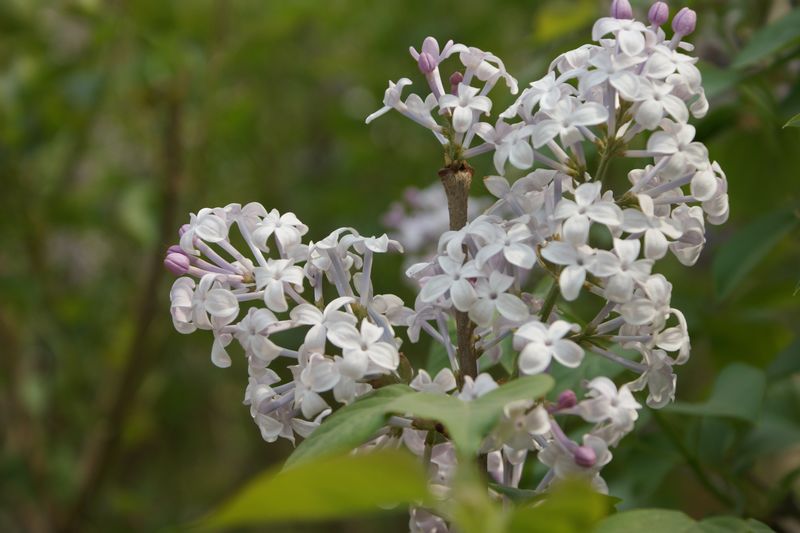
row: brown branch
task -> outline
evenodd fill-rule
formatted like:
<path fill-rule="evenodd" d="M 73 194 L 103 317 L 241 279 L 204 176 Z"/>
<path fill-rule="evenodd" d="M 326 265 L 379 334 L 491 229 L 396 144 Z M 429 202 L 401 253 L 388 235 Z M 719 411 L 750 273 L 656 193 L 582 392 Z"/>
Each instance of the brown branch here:
<path fill-rule="evenodd" d="M 25 381 L 27 368 L 23 363 L 23 349 L 17 332 L 21 327 L 11 319 L 11 314 L 0 308 L 0 343 L 3 347 L 3 355 L 0 359 L 1 368 L 0 377 L 0 422 L 2 426 L 0 432 L 6 453 L 18 456 L 24 461 L 36 494 L 35 501 L 9 502 L 11 509 L 25 531 L 36 532 L 49 530 L 48 520 L 51 498 L 47 476 L 47 454 L 44 448 L 46 442 L 40 423 L 21 399 L 22 395 L 19 385 Z"/>
<path fill-rule="evenodd" d="M 182 154 L 182 114 L 181 97 L 177 94 L 168 92 L 165 96 L 165 115 L 162 144 L 163 186 L 161 196 L 161 210 L 158 245 L 150 259 L 147 276 L 141 290 L 134 331 L 128 351 L 126 361 L 105 416 L 100 419 L 84 450 L 84 464 L 76 498 L 63 516 L 58 531 L 67 532 L 80 530 L 90 503 L 98 492 L 117 454 L 124 425 L 135 403 L 134 399 L 150 361 L 147 352 L 147 343 L 153 317 L 157 314 L 158 292 L 164 270 L 162 262 L 164 251 L 174 240 L 177 208 L 182 180 L 183 163 Z"/>
<path fill-rule="evenodd" d="M 468 206 L 469 194 L 474 170 L 464 161 L 459 161 L 438 171 L 447 197 L 450 225 L 450 230 L 458 230 L 466 226 L 468 219 Z M 465 376 L 477 377 L 477 359 L 473 336 L 475 325 L 469 318 L 466 312 L 456 311 L 456 324 L 457 352 L 460 369 L 460 380 Z"/>

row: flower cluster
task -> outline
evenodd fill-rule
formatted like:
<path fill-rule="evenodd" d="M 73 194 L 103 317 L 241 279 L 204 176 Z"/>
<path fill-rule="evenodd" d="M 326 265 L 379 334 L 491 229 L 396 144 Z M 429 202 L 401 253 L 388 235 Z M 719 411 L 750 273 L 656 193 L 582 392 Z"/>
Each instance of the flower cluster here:
<path fill-rule="evenodd" d="M 437 255 L 407 270 L 421 286 L 410 325 L 411 340 L 421 328 L 446 347 L 454 371 L 459 363 L 446 325 L 458 313 L 466 313 L 475 326 L 474 337 L 486 367 L 502 359 L 505 339 L 512 340 L 518 373 L 545 373 L 555 364 L 576 369 L 588 352 L 612 360 L 635 376 L 620 388 L 604 376 L 588 381 L 583 402 L 571 392 L 550 409 L 550 429 L 544 438 L 531 429 L 527 444 L 550 469 L 540 487 L 565 476 L 583 472 L 601 489 L 604 485 L 597 472 L 612 458 L 609 450 L 632 428 L 640 406 L 631 392 L 647 389 L 646 404 L 657 409 L 674 399 L 676 379 L 672 367 L 687 362 L 691 346 L 685 317 L 670 304 L 672 285 L 653 269 L 656 262 L 670 253 L 686 266 L 694 265 L 704 245 L 705 223 L 720 224 L 729 216 L 725 175 L 696 136 L 688 118 L 705 116 L 708 106 L 690 44 L 681 39 L 695 30 L 696 14 L 685 7 L 673 17 L 671 39 L 661 27 L 669 18 L 667 4 L 657 1 L 648 12 L 649 24 L 634 20 L 629 2 L 617 0 L 612 4 L 612 16 L 597 20 L 592 31 L 594 42 L 558 56 L 542 79 L 532 82 L 493 123 L 480 121 L 493 108 L 487 94 L 497 79 L 513 80 L 494 55 L 449 42 L 439 54 L 436 39 L 426 38 L 421 53 L 411 50 L 432 91 L 425 98 L 412 94 L 402 103 L 398 92 L 411 81 L 391 85 L 379 115 L 392 107 L 431 130 L 449 153 L 465 159 L 491 152 L 498 175 L 483 179 L 495 203 L 462 228 L 444 233 L 438 240 Z M 579 323 L 560 314 L 555 302 L 581 299 L 597 301 L 595 315 Z M 575 415 L 596 426 L 577 444 L 562 432 L 555 417 Z M 451 75 L 451 94 L 441 94 L 440 61 L 457 53 L 465 70 Z M 609 164 L 616 158 L 644 161 L 627 175 L 627 183 L 609 178 Z M 511 183 L 504 175 L 508 165 L 529 173 Z M 535 292 L 551 278 L 556 282 L 543 298 Z M 504 443 L 506 467 L 516 458 Z M 426 103 L 424 121 L 418 113 L 417 101 Z M 485 142 L 471 146 L 476 137 Z M 485 63 L 471 61 L 480 55 Z M 507 83 L 515 93 L 516 82 Z"/>
<path fill-rule="evenodd" d="M 393 326 L 404 325 L 410 312 L 394 294 L 373 294 L 371 276 L 374 254 L 403 250 L 398 243 L 386 237 L 363 237 L 351 228 L 340 228 L 318 242 L 302 242 L 308 228 L 292 213 L 269 212 L 259 203 L 231 204 L 223 208 L 201 209 L 180 231 L 180 244 L 170 248 L 164 263 L 178 277 L 170 292 L 172 321 L 180 333 L 190 333 L 200 328 L 213 333 L 212 362 L 221 368 L 232 365 L 226 348 L 235 339 L 241 346 L 248 364 L 249 379 L 244 400 L 265 441 L 272 442 L 281 436 L 294 442 L 296 434 L 306 438 L 332 410 L 321 394 L 330 391 L 336 402 L 346 404 L 372 390 L 371 381 L 396 372 L 400 363 L 399 344 Z M 276 344 L 282 333 L 301 327 L 305 332 L 302 343 L 294 350 Z M 270 366 L 278 358 L 289 358 L 292 379 L 284 382 Z M 249 251 L 243 254 L 229 239 L 234 225 Z M 336 297 L 325 302 L 332 292 Z"/>
<path fill-rule="evenodd" d="M 447 222 L 442 195 L 428 191 L 410 196 L 411 216 L 397 203 L 386 219 L 399 236 L 363 237 L 351 228 L 340 228 L 318 242 L 302 242 L 307 229 L 292 213 L 268 212 L 258 203 L 200 210 L 180 232 L 180 245 L 169 250 L 165 265 L 180 277 L 172 288 L 172 315 L 177 331 L 210 330 L 214 337 L 211 360 L 220 367 L 231 365 L 226 348 L 235 338 L 244 350 L 250 372 L 245 400 L 266 441 L 309 435 L 336 403 L 347 404 L 381 384 L 404 381 L 417 390 L 471 401 L 498 387 L 498 380 L 579 368 L 587 357 L 601 357 L 620 365 L 626 383 L 619 385 L 604 375 L 584 381 L 582 398 L 568 388 L 556 398 L 510 402 L 483 446 L 489 473 L 497 483 L 517 488 L 529 453 L 549 468 L 537 491 L 567 476 L 585 476 L 599 491 L 607 490 L 599 471 L 613 458 L 611 451 L 632 429 L 642 406 L 633 394 L 643 390 L 642 401 L 657 409 L 674 400 L 676 381 L 673 367 L 687 362 L 691 347 L 685 316 L 671 304 L 672 284 L 654 267 L 670 253 L 686 266 L 694 265 L 703 247 L 706 222 L 719 225 L 729 216 L 726 177 L 687 121 L 704 116 L 708 107 L 691 45 L 682 39 L 694 31 L 696 14 L 685 7 L 673 17 L 671 38 L 661 27 L 670 19 L 666 3 L 657 1 L 649 10 L 647 23 L 636 21 L 628 0 L 613 0 L 610 17 L 600 18 L 592 29 L 593 42 L 558 56 L 545 75 L 522 90 L 494 54 L 449 41 L 443 47 L 431 36 L 410 53 L 426 81 L 428 93 L 401 95 L 411 79 L 390 82 L 381 108 L 367 118 L 367 123 L 393 109 L 432 132 L 444 149 L 446 168 L 439 172 L 446 190 L 456 176 L 469 186 L 472 170 L 466 160 L 491 152 L 497 174 L 483 180 L 494 202 L 463 225 L 453 213 L 467 213 L 468 197 L 448 194 L 450 230 L 439 231 Z M 426 460 L 434 489 L 446 494 L 456 466 L 456 450 L 446 435 L 421 429 L 412 416 L 393 416 L 383 432 L 367 446 L 404 446 Z M 412 309 L 392 294 L 374 295 L 370 278 L 375 254 L 401 250 L 402 240 L 425 258 L 407 267 L 406 276 L 420 288 Z M 447 354 L 450 366 L 432 377 L 427 371 L 401 372 L 401 344 L 394 327 L 405 327 L 408 340 L 415 344 L 424 333 Z M 446 531 L 443 519 L 423 509 L 413 509 L 410 529 Z M 518 98 L 491 122 L 491 92 L 499 82 Z M 304 336 L 296 349 L 279 346 L 287 331 L 303 327 Z M 270 364 L 277 358 L 290 358 L 291 380 L 281 380 Z M 627 180 L 610 172 L 615 160 L 628 161 Z M 580 436 L 567 435 L 571 417 L 590 429 Z M 248 253 L 241 253 L 228 238 L 235 225 Z M 456 57 L 459 63 L 446 81 L 442 79 L 443 64 Z M 523 176 L 513 180 L 505 176 L 509 165 Z M 482 370 L 480 374 L 465 367 L 465 356 Z M 575 309 L 590 310 L 590 316 L 578 317 Z"/>

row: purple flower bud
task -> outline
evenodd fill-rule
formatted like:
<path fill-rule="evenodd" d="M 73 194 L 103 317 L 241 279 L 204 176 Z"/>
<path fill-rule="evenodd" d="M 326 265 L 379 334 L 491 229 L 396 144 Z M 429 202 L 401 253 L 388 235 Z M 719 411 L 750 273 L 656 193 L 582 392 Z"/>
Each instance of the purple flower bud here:
<path fill-rule="evenodd" d="M 164 263 L 165 267 L 172 273 L 177 276 L 183 275 L 188 272 L 190 265 L 189 259 L 185 254 L 170 252 L 165 258 Z"/>
<path fill-rule="evenodd" d="M 629 0 L 613 0 L 611 6 L 611 17 L 618 19 L 633 19 L 633 11 Z"/>
<path fill-rule="evenodd" d="M 574 455 L 574 460 L 577 465 L 584 467 L 591 467 L 595 464 L 597 459 L 595 451 L 591 448 L 587 446 L 580 446 L 575 450 Z"/>
<path fill-rule="evenodd" d="M 422 53 L 427 53 L 433 56 L 439 56 L 439 45 L 437 40 L 433 36 L 429 36 L 424 39 L 423 44 L 420 51 Z"/>
<path fill-rule="evenodd" d="M 648 13 L 648 18 L 652 25 L 657 27 L 666 23 L 669 18 L 669 9 L 667 4 L 662 1 L 658 1 L 651 6 Z"/>
<path fill-rule="evenodd" d="M 463 82 L 464 77 L 462 73 L 457 71 L 450 76 L 449 81 L 451 88 L 451 94 L 457 94 L 459 84 Z"/>
<path fill-rule="evenodd" d="M 180 227 L 178 232 L 179 236 L 181 236 L 187 232 L 191 227 L 189 224 L 185 224 Z"/>
<path fill-rule="evenodd" d="M 688 8 L 684 7 L 674 16 L 672 23 L 672 28 L 675 33 L 681 36 L 689 35 L 695 30 L 697 17 L 696 12 Z"/>
<path fill-rule="evenodd" d="M 419 56 L 418 61 L 418 66 L 420 70 L 423 74 L 428 74 L 432 72 L 437 67 L 437 63 L 435 58 L 430 54 L 426 52 L 422 52 Z"/>
<path fill-rule="evenodd" d="M 172 253 L 176 253 L 186 255 L 185 253 L 179 245 L 173 245 L 168 248 L 167 253 L 168 254 Z"/>
<path fill-rule="evenodd" d="M 562 392 L 559 396 L 557 405 L 559 409 L 567 409 L 573 407 L 577 404 L 577 398 L 575 392 L 569 389 Z"/>

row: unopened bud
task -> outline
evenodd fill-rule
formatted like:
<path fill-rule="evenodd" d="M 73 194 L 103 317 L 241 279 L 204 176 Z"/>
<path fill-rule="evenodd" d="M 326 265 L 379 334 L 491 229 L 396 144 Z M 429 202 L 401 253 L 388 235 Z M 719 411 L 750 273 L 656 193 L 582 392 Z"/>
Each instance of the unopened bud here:
<path fill-rule="evenodd" d="M 432 72 L 436 69 L 437 65 L 436 59 L 429 53 L 423 52 L 419 55 L 418 62 L 418 66 L 420 70 L 423 74 L 428 74 Z"/>
<path fill-rule="evenodd" d="M 182 236 L 192 227 L 188 224 L 183 224 L 179 229 L 178 233 L 180 237 L 181 236 Z"/>
<path fill-rule="evenodd" d="M 633 19 L 633 11 L 629 0 L 613 0 L 611 6 L 611 17 L 618 19 Z"/>
<path fill-rule="evenodd" d="M 569 389 L 562 392 L 558 397 L 558 401 L 557 403 L 558 409 L 568 409 L 574 407 L 577 403 L 577 398 L 575 392 Z"/>
<path fill-rule="evenodd" d="M 587 446 L 580 446 L 575 450 L 574 455 L 574 460 L 577 465 L 584 467 L 591 467 L 595 464 L 597 459 L 595 451 L 591 448 Z"/>
<path fill-rule="evenodd" d="M 165 258 L 164 263 L 165 267 L 173 274 L 177 276 L 183 275 L 188 272 L 190 265 L 189 259 L 185 254 L 181 253 L 169 252 Z"/>
<path fill-rule="evenodd" d="M 674 16 L 672 23 L 672 28 L 675 33 L 683 36 L 691 34 L 695 30 L 697 17 L 696 12 L 688 8 L 684 7 Z"/>
<path fill-rule="evenodd" d="M 433 36 L 429 36 L 424 39 L 421 50 L 421 53 L 427 53 L 433 55 L 439 55 L 439 44 L 437 40 Z"/>
<path fill-rule="evenodd" d="M 651 6 L 648 13 L 648 18 L 652 25 L 657 27 L 666 23 L 669 18 L 669 9 L 667 4 L 662 1 L 658 1 Z"/>
<path fill-rule="evenodd" d="M 463 82 L 464 77 L 462 73 L 457 71 L 450 76 L 449 81 L 451 88 L 451 94 L 457 94 L 459 84 Z"/>
<path fill-rule="evenodd" d="M 171 245 L 167 250 L 167 254 L 173 253 L 184 254 L 185 256 L 185 253 L 179 245 Z"/>

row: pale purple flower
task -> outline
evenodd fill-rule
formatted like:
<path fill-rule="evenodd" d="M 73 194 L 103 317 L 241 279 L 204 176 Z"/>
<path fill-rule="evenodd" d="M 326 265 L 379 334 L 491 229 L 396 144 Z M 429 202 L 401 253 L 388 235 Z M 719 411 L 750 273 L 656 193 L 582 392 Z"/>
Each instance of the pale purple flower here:
<path fill-rule="evenodd" d="M 566 367 L 574 368 L 580 365 L 584 354 L 583 349 L 573 341 L 563 338 L 571 331 L 575 331 L 573 325 L 561 320 L 557 320 L 548 326 L 537 320 L 526 323 L 517 330 L 514 336 L 515 347 L 521 348 L 518 361 L 520 371 L 524 374 L 537 374 L 543 372 L 550 364 L 553 358 Z"/>
<path fill-rule="evenodd" d="M 439 107 L 442 109 L 448 109 L 452 110 L 452 121 L 454 130 L 458 133 L 464 133 L 468 131 L 473 124 L 475 114 L 483 113 L 488 115 L 492 106 L 491 100 L 487 97 L 478 94 L 478 89 L 462 83 L 458 87 L 458 95 L 446 94 L 441 96 L 439 100 Z"/>
<path fill-rule="evenodd" d="M 485 327 L 490 325 L 497 313 L 514 322 L 524 321 L 529 315 L 528 306 L 517 296 L 506 292 L 511 286 L 514 279 L 495 270 L 490 273 L 489 279 L 481 278 L 476 282 L 475 289 L 477 298 L 470 307 L 468 312 L 470 319 L 480 326 Z"/>
<path fill-rule="evenodd" d="M 614 238 L 614 253 L 602 250 L 596 252 L 595 261 L 592 267 L 592 273 L 599 277 L 606 278 L 605 295 L 610 301 L 624 303 L 631 299 L 633 292 L 636 283 L 643 283 L 649 275 L 654 261 L 647 259 L 638 260 L 641 245 L 640 241 L 634 239 L 624 240 Z"/>
<path fill-rule="evenodd" d="M 575 200 L 561 199 L 557 205 L 554 214 L 555 220 L 564 220 L 563 229 L 563 236 L 566 241 L 576 245 L 581 245 L 587 242 L 591 222 L 595 222 L 612 227 L 620 226 L 623 217 L 621 209 L 612 201 L 601 198 L 602 183 L 598 182 L 590 182 L 582 184 L 576 188 L 574 194 Z"/>

